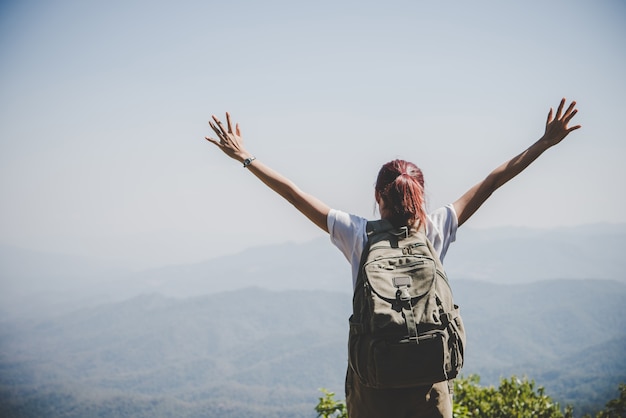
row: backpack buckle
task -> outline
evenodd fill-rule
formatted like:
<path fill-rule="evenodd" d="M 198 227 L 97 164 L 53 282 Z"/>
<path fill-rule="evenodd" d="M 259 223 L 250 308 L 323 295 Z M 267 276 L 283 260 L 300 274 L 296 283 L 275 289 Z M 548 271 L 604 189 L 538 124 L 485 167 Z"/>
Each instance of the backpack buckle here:
<path fill-rule="evenodd" d="M 412 281 L 410 276 L 396 276 L 392 278 L 394 287 L 399 288 L 404 287 L 402 286 L 410 287 Z"/>
<path fill-rule="evenodd" d="M 409 228 L 406 226 L 404 226 L 399 228 L 397 236 L 399 237 L 397 238 L 403 237 L 400 239 L 407 239 L 409 236 Z"/>
<path fill-rule="evenodd" d="M 396 296 L 400 301 L 405 302 L 411 300 L 411 296 L 408 290 L 411 284 L 411 278 L 408 276 L 397 276 L 392 279 L 394 285 L 397 289 Z"/>
<path fill-rule="evenodd" d="M 396 296 L 400 301 L 405 302 L 409 301 L 411 300 L 411 296 L 408 290 L 408 287 L 404 287 L 402 288 L 397 290 Z"/>

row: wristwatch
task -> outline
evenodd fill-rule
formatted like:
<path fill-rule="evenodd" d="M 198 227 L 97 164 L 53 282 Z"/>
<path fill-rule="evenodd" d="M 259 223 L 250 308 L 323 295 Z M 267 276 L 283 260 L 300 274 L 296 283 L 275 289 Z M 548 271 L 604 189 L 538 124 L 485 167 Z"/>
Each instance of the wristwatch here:
<path fill-rule="evenodd" d="M 246 158 L 243 162 L 243 167 L 246 168 L 257 158 L 253 156 L 252 156 L 248 158 Z"/>

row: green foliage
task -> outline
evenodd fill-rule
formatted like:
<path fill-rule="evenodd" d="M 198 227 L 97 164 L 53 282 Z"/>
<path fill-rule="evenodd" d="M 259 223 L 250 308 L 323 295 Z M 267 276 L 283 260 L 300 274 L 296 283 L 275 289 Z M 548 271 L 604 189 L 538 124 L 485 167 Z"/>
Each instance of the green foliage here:
<path fill-rule="evenodd" d="M 319 402 L 315 409 L 318 414 L 317 416 L 323 418 L 347 418 L 347 410 L 346 405 L 344 401 L 338 401 L 334 399 L 335 393 L 334 393 L 322 388 L 320 391 L 325 395 L 319 398 Z"/>
<path fill-rule="evenodd" d="M 559 405 L 544 393 L 544 387 L 536 387 L 535 382 L 524 379 L 519 379 L 514 376 L 509 379 L 502 379 L 498 388 L 490 387 L 483 387 L 479 385 L 479 376 L 473 375 L 467 378 L 460 378 L 455 380 L 454 411 L 454 418 L 472 418 L 476 417 L 487 418 L 509 418 L 513 417 L 522 418 L 528 417 L 547 418 L 571 418 L 571 409 L 567 409 L 564 415 L 561 411 Z"/>
<path fill-rule="evenodd" d="M 605 409 L 597 413 L 596 418 L 622 418 L 626 417 L 626 384 L 619 384 L 619 397 L 608 402 L 607 403 Z M 590 414 L 585 416 L 584 418 L 591 418 Z"/>
<path fill-rule="evenodd" d="M 478 375 L 472 375 L 466 378 L 462 377 L 455 380 L 455 390 L 453 410 L 453 418 L 460 418 L 573 418 L 573 408 L 567 407 L 563 413 L 558 404 L 545 394 L 543 387 L 535 385 L 534 380 L 520 379 L 514 376 L 509 379 L 502 379 L 498 388 L 491 387 L 483 387 L 479 385 L 480 379 Z M 326 418 L 348 418 L 345 402 L 334 400 L 335 393 L 321 389 L 324 395 L 319 398 L 319 402 L 315 409 L 319 417 Z M 608 402 L 606 415 L 598 414 L 596 418 L 623 418 L 626 405 L 626 385 L 620 385 L 621 399 Z"/>

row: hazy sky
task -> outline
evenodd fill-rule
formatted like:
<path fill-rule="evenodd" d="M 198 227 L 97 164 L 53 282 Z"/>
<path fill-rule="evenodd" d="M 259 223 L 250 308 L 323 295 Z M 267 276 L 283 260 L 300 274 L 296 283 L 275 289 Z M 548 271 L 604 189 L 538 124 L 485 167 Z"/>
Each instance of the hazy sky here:
<path fill-rule="evenodd" d="M 241 125 L 246 144 L 254 154 L 333 207 L 374 217 L 373 185 L 379 165 L 396 156 L 414 161 L 424 169 L 431 208 L 453 201 L 503 161 L 522 151 L 542 134 L 547 112 L 564 96 L 578 101 L 580 111 L 575 121 L 583 126 L 495 195 L 467 224 L 471 229 L 506 225 L 546 227 L 603 222 L 626 222 L 624 209 L 626 82 L 626 3 L 622 1 L 338 1 L 111 1 L 2 1 L 0 12 L 0 243 L 33 249 L 127 260 L 141 267 L 202 260 L 264 243 L 308 240 L 323 234 L 245 171 L 204 140 L 210 115 L 229 111 Z"/>

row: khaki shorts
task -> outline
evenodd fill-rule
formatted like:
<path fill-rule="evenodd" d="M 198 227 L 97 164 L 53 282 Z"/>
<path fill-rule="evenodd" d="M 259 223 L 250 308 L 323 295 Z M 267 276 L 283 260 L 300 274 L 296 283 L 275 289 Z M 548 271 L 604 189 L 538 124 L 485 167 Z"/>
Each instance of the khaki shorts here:
<path fill-rule="evenodd" d="M 420 386 L 411 388 L 391 389 L 377 389 L 364 386 L 349 366 L 346 377 L 346 401 L 349 418 L 445 418 L 452 418 L 452 382 L 445 381 L 426 386 Z"/>

